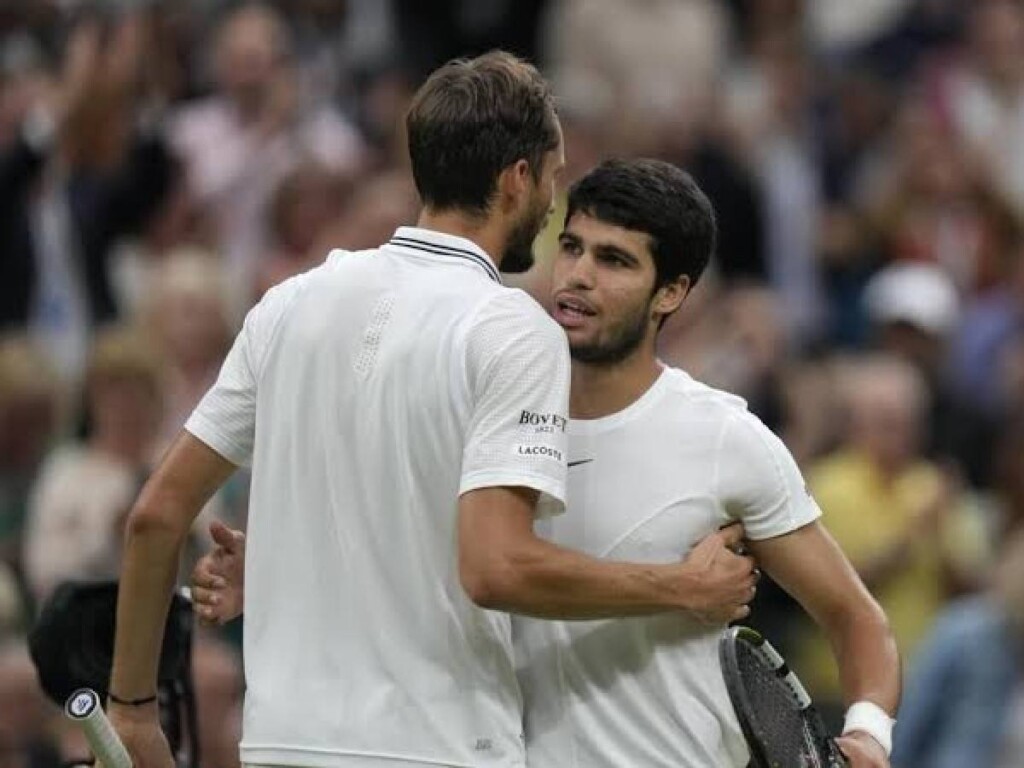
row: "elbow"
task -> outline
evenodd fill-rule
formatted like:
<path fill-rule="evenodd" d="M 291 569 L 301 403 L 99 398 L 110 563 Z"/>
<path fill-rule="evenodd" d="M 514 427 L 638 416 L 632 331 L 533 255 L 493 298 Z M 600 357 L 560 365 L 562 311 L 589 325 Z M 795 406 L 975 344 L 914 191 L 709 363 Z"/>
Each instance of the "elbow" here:
<path fill-rule="evenodd" d="M 188 530 L 181 530 L 181 525 L 178 516 L 174 515 L 170 505 L 162 504 L 155 498 L 140 498 L 133 507 L 128 516 L 125 526 L 125 536 L 127 541 L 154 538 L 183 538 Z"/>
<path fill-rule="evenodd" d="M 897 667 L 902 663 L 901 656 L 897 641 L 888 618 L 884 611 L 876 604 L 876 630 L 881 638 L 883 643 L 891 655 L 896 661 Z"/>
<path fill-rule="evenodd" d="M 840 638 L 855 636 L 863 637 L 868 636 L 876 638 L 879 643 L 895 647 L 895 639 L 888 617 L 878 602 L 866 590 L 865 589 L 860 599 L 843 601 L 828 614 L 825 623 L 826 631 Z"/>
<path fill-rule="evenodd" d="M 853 620 L 859 625 L 869 627 L 876 633 L 887 640 L 896 643 L 887 614 L 875 598 L 870 597 Z"/>
<path fill-rule="evenodd" d="M 513 610 L 518 603 L 517 597 L 522 591 L 522 575 L 511 559 L 506 557 L 505 556 L 462 558 L 460 564 L 460 580 L 464 591 L 471 601 L 479 607 L 490 610 Z"/>
<path fill-rule="evenodd" d="M 505 604 L 507 591 L 504 578 L 495 573 L 495 569 L 474 567 L 473 568 L 461 567 L 460 572 L 460 579 L 463 589 L 471 602 L 479 607 L 491 610 L 501 610 Z"/>
<path fill-rule="evenodd" d="M 460 577 L 463 589 L 472 603 L 479 607 L 491 610 L 499 610 L 500 600 L 499 594 L 500 590 L 496 589 L 491 581 L 477 574 L 468 575 L 464 574 Z"/>

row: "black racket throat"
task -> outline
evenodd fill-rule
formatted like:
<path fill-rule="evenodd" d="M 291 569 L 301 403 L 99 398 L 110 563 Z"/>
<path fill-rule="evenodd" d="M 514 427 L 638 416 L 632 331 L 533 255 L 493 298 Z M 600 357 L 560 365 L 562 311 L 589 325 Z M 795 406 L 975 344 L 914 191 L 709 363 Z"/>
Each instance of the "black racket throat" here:
<path fill-rule="evenodd" d="M 779 654 L 760 634 L 746 627 L 734 627 L 727 629 L 720 640 L 719 652 L 726 688 L 751 754 L 751 768 L 840 768 L 848 764 L 830 737 L 803 686 Z"/>

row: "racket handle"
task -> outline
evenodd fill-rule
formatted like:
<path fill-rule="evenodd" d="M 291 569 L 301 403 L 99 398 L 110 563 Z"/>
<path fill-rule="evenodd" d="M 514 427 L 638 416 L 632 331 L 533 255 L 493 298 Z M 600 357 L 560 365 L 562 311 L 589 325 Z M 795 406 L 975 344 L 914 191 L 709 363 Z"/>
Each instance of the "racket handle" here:
<path fill-rule="evenodd" d="M 95 757 L 106 768 L 132 768 L 132 761 L 127 751 L 103 710 L 98 694 L 90 688 L 83 688 L 75 691 L 67 700 L 65 706 L 65 715 L 80 725 Z"/>
<path fill-rule="evenodd" d="M 827 768 L 848 768 L 849 762 L 846 758 L 841 749 L 839 748 L 834 739 L 829 739 L 830 750 L 829 761 Z"/>

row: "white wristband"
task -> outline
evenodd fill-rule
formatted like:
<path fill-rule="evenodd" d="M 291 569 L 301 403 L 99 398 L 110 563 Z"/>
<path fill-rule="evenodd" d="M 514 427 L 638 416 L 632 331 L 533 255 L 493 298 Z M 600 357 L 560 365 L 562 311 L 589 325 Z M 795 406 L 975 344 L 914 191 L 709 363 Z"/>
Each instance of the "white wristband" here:
<path fill-rule="evenodd" d="M 892 733 L 895 722 L 880 706 L 868 701 L 860 701 L 851 705 L 847 711 L 842 733 L 845 735 L 852 731 L 861 731 L 873 737 L 883 748 L 887 756 L 891 755 L 892 745 Z"/>

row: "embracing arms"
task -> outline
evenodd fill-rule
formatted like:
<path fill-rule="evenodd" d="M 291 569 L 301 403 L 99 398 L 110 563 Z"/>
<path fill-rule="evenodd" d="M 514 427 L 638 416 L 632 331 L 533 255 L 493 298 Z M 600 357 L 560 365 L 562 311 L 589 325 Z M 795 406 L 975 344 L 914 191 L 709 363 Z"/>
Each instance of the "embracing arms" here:
<path fill-rule="evenodd" d="M 533 526 L 536 493 L 525 489 L 496 487 L 464 493 L 459 502 L 459 566 L 462 583 L 471 599 L 483 607 L 553 619 L 588 619 L 646 614 L 683 609 L 710 623 L 725 622 L 745 617 L 750 612 L 746 604 L 754 597 L 753 559 L 733 553 L 744 535 L 741 526 L 733 526 L 711 535 L 698 545 L 683 562 L 664 565 L 648 565 L 600 560 L 548 542 L 534 534 Z"/>
<path fill-rule="evenodd" d="M 714 533 L 698 544 L 683 562 L 667 565 L 647 565 L 603 561 L 547 542 L 532 532 L 536 492 L 521 488 L 495 487 L 469 492 L 460 499 L 459 522 L 459 569 L 461 582 L 469 598 L 482 607 L 550 618 L 578 619 L 647 614 L 671 610 L 684 610 L 709 623 L 720 623 L 748 616 L 755 578 L 752 558 L 733 553 L 744 535 L 738 524 Z M 214 522 L 210 530 L 217 546 L 197 563 L 192 576 L 194 607 L 200 619 L 208 623 L 225 623 L 242 612 L 245 535 Z"/>

